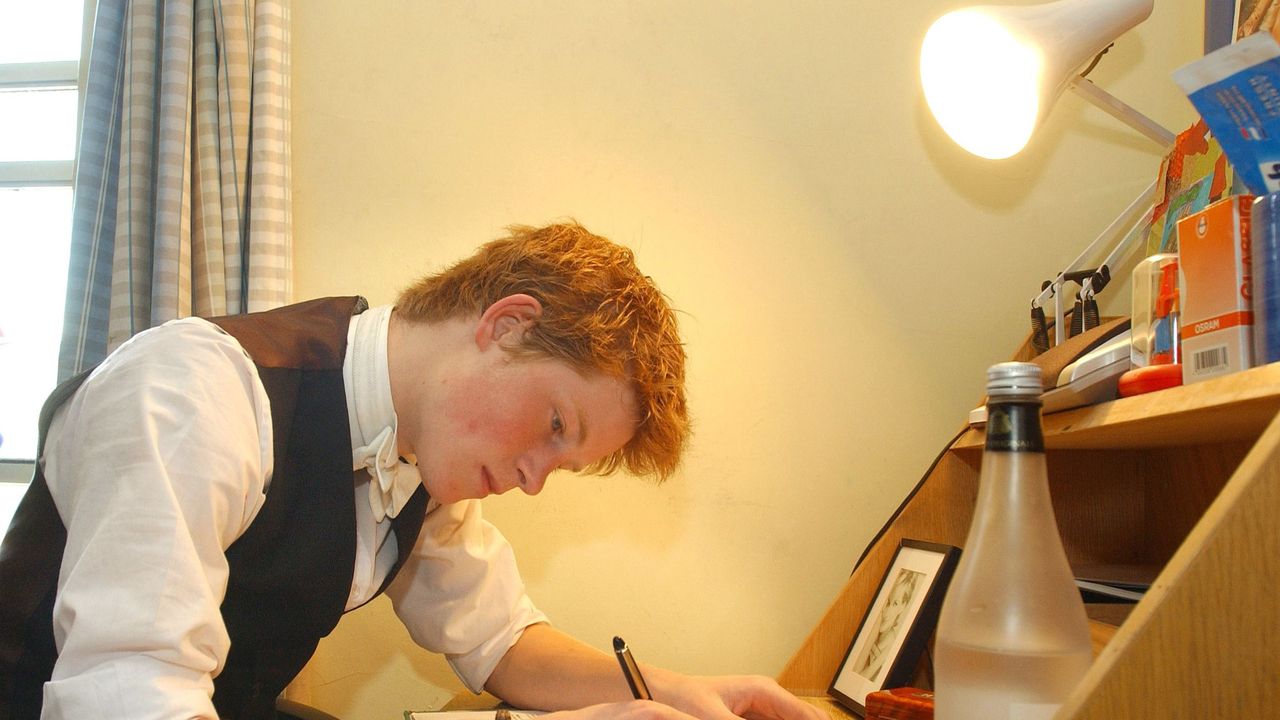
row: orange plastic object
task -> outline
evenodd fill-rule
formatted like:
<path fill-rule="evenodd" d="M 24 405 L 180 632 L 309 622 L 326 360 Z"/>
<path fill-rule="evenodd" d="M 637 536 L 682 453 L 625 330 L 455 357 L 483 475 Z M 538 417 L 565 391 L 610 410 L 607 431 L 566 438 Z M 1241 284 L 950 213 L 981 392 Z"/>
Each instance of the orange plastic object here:
<path fill-rule="evenodd" d="M 896 688 L 869 693 L 867 697 L 865 720 L 932 720 L 934 713 L 934 697 L 932 692 L 915 688 Z"/>
<path fill-rule="evenodd" d="M 1181 386 L 1182 382 L 1182 364 L 1164 364 L 1132 369 L 1121 375 L 1118 382 L 1117 390 L 1120 397 L 1129 397 L 1171 387 Z"/>

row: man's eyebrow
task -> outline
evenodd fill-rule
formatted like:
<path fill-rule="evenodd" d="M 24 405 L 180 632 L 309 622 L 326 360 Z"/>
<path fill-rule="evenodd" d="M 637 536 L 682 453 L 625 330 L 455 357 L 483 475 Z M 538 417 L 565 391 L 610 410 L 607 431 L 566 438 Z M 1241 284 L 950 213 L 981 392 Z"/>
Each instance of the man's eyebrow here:
<path fill-rule="evenodd" d="M 573 407 L 577 421 L 578 433 L 577 441 L 579 445 L 584 445 L 588 436 L 588 426 L 580 405 L 575 402 Z"/>
<path fill-rule="evenodd" d="M 577 445 L 580 447 L 584 446 L 588 435 L 588 426 L 580 405 L 575 402 L 573 408 L 577 421 L 577 425 L 578 431 L 577 436 Z M 571 471 L 575 473 L 579 473 L 584 469 L 580 466 L 575 465 Z"/>

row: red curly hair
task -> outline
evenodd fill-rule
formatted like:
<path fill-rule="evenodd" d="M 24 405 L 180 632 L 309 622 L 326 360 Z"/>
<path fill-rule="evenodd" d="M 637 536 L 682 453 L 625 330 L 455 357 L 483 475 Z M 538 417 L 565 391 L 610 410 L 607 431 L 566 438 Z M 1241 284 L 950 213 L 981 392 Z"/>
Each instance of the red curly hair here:
<path fill-rule="evenodd" d="M 636 396 L 640 419 L 635 434 L 626 446 L 587 469 L 605 475 L 623 467 L 636 474 L 667 478 L 677 466 L 689 433 L 685 387 L 685 354 L 672 308 L 652 280 L 637 269 L 632 251 L 591 233 L 574 221 L 542 227 L 510 226 L 508 236 L 483 245 L 476 254 L 437 274 L 424 277 L 400 293 L 395 309 L 404 319 L 417 322 L 438 322 L 462 316 L 478 316 L 493 303 L 512 294 L 527 294 L 542 303 L 543 311 L 535 326 L 525 334 L 521 353 L 564 360 L 581 372 L 597 371 L 630 381 Z"/>

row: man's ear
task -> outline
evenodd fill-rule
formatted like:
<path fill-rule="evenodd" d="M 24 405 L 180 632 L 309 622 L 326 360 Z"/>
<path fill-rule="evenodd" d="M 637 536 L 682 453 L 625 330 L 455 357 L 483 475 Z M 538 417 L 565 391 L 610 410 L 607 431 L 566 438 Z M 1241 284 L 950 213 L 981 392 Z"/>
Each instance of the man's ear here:
<path fill-rule="evenodd" d="M 523 294 L 514 294 L 503 298 L 495 302 L 484 311 L 477 326 L 475 340 L 480 349 L 485 349 L 491 344 L 496 342 L 506 347 L 515 347 L 522 340 L 524 335 L 540 318 L 543 311 L 540 302 L 531 296 Z"/>

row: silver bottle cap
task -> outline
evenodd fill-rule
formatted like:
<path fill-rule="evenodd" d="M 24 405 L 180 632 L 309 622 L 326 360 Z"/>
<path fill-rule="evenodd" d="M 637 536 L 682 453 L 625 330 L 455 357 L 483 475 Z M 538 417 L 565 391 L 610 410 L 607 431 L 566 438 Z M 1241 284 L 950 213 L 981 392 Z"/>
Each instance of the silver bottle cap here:
<path fill-rule="evenodd" d="M 1040 367 L 1034 363 L 1018 362 L 1006 362 L 991 366 L 987 373 L 987 394 L 989 399 L 999 401 L 1026 400 L 1039 400 L 1042 393 L 1042 373 Z"/>

